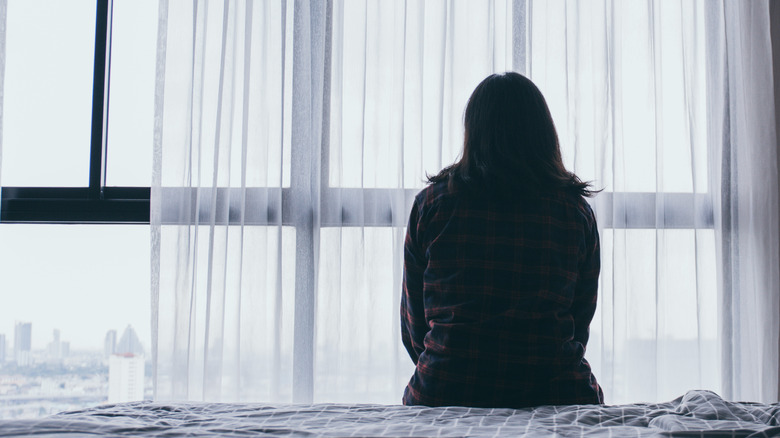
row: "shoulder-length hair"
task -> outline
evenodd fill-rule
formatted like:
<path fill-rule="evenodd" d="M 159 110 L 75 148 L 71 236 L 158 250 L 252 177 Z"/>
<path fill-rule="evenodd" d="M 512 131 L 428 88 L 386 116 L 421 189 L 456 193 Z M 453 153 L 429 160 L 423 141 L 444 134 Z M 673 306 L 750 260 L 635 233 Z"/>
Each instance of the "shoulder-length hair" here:
<path fill-rule="evenodd" d="M 465 130 L 463 150 L 460 160 L 427 179 L 432 183 L 448 181 L 450 191 L 466 191 L 476 195 L 522 195 L 561 190 L 572 192 L 584 196 L 592 196 L 597 190 L 591 190 L 590 183 L 581 181 L 575 174 L 566 170 L 562 160 L 558 137 L 550 111 L 542 94 L 532 81 L 516 72 L 490 75 L 478 85 L 470 97 L 465 111 L 464 124 Z"/>

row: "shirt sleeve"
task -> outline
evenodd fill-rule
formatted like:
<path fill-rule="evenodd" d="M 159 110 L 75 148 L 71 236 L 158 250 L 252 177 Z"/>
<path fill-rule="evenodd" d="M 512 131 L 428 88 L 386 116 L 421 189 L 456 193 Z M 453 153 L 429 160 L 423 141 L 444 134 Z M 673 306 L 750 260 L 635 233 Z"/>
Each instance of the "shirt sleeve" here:
<path fill-rule="evenodd" d="M 598 279 L 600 271 L 600 247 L 599 236 L 595 220 L 591 214 L 591 219 L 585 237 L 585 251 L 580 263 L 578 279 L 572 309 L 575 326 L 574 339 L 586 346 L 589 336 L 589 326 L 596 310 L 598 294 Z"/>
<path fill-rule="evenodd" d="M 418 238 L 419 228 L 419 215 L 420 211 L 417 200 L 415 200 L 411 212 L 404 245 L 404 269 L 402 295 L 400 304 L 402 341 L 413 362 L 417 364 L 420 355 L 424 350 L 424 339 L 429 329 L 425 319 L 423 292 L 423 275 L 427 264 Z"/>

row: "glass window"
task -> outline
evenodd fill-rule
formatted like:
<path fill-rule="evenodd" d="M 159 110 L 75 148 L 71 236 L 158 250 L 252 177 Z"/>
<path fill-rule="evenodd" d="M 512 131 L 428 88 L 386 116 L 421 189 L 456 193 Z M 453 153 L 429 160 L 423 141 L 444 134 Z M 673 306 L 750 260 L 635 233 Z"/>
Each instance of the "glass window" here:
<path fill-rule="evenodd" d="M 600 383 L 611 392 L 607 395 L 609 403 L 626 403 L 636 400 L 669 400 L 694 387 L 720 391 L 720 358 L 718 324 L 718 296 L 716 278 L 716 246 L 715 231 L 711 229 L 604 229 L 601 233 L 602 267 L 600 281 L 599 302 L 594 319 L 590 326 L 590 338 L 586 355 L 597 377 L 607 376 L 615 369 L 614 381 L 605 380 Z M 655 387 L 643 385 L 643 378 L 662 376 Z M 648 309 L 643 313 L 633 312 L 629 309 Z"/>
<path fill-rule="evenodd" d="M 9 2 L 7 7 L 6 66 L 4 90 L 2 142 L 3 148 L 3 186 L 88 186 L 91 125 L 96 3 L 92 0 L 77 0 L 65 2 L 54 0 L 26 0 Z"/>
<path fill-rule="evenodd" d="M 399 392 L 406 385 L 414 367 L 401 342 L 399 310 L 403 260 L 399 250 L 402 246 L 406 230 L 400 227 L 334 227 L 322 229 L 320 245 L 316 321 L 315 402 L 397 403 Z M 359 326 L 363 330 L 348 330 Z"/>
<path fill-rule="evenodd" d="M 463 144 L 463 111 L 473 89 L 487 74 L 511 69 L 511 54 L 512 28 L 505 18 L 512 15 L 512 3 L 498 1 L 489 9 L 479 2 L 464 2 L 450 8 L 447 3 L 422 2 L 407 6 L 404 2 L 334 2 L 330 82 L 330 130 L 328 178 L 330 187 L 397 188 L 423 188 L 426 174 L 434 174 L 457 159 Z M 450 34 L 455 35 L 451 42 L 445 37 Z"/>
<path fill-rule="evenodd" d="M 158 0 L 119 0 L 113 2 L 111 67 L 110 78 L 110 95 L 106 182 L 107 186 L 151 186 L 154 109 L 158 10 Z"/>
<path fill-rule="evenodd" d="M 0 229 L 0 277 L 2 281 L 0 315 L 0 419 L 36 417 L 128 398 L 151 398 L 150 347 L 150 227 L 139 225 L 53 225 L 3 224 Z M 144 377 L 131 388 L 113 383 L 119 373 L 131 366 L 144 369 Z M 125 353 L 122 357 L 112 359 L 112 353 Z"/>

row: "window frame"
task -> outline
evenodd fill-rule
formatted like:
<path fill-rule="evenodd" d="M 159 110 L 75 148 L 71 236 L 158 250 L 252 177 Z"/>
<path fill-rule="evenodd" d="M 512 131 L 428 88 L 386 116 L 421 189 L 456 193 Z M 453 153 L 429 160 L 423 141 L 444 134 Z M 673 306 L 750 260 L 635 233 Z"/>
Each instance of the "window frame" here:
<path fill-rule="evenodd" d="M 110 67 L 111 59 L 111 26 L 114 0 L 96 0 L 95 49 L 94 53 L 89 178 L 89 187 L 2 187 L 0 193 L 0 223 L 96 224 L 149 224 L 150 187 L 106 187 L 107 128 L 109 112 Z"/>

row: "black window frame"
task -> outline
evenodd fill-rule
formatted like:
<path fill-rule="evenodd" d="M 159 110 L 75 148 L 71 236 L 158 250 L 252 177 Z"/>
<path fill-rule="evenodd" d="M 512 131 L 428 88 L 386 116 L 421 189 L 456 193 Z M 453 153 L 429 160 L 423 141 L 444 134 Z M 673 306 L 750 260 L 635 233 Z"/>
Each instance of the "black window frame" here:
<path fill-rule="evenodd" d="M 96 0 L 95 48 L 94 53 L 89 178 L 89 187 L 2 187 L 0 193 L 0 223 L 104 224 L 150 224 L 150 187 L 106 187 L 107 128 L 109 119 L 109 104 L 113 0 Z"/>

